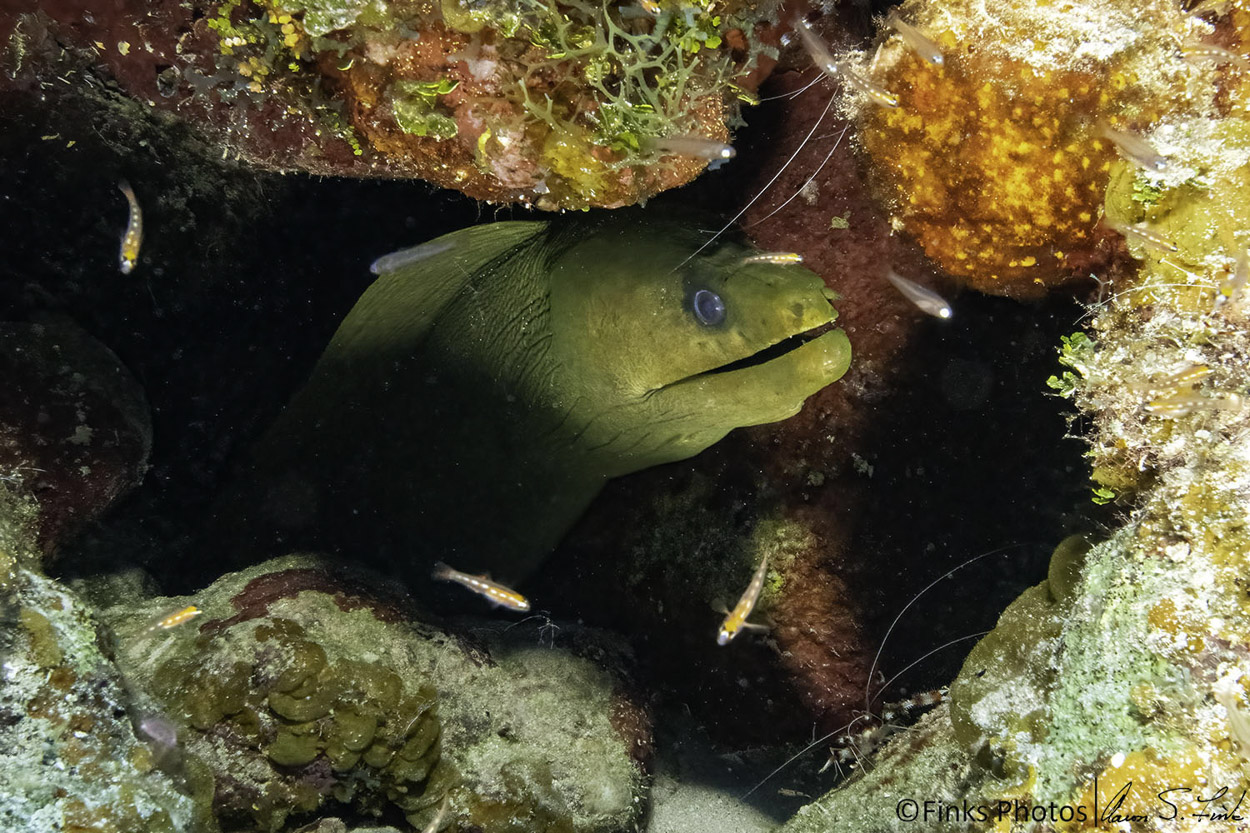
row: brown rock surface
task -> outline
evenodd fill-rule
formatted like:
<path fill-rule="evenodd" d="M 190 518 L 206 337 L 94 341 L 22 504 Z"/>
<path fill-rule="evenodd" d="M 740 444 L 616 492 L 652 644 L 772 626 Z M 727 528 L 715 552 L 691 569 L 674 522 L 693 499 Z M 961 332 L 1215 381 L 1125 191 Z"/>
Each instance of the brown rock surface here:
<path fill-rule="evenodd" d="M 772 0 L 733 0 L 651 16 L 632 4 L 400 2 L 370 5 L 347 2 L 203 0 L 83 4 L 18 0 L 0 12 L 0 90 L 40 90 L 54 96 L 82 95 L 87 89 L 112 88 L 147 110 L 174 115 L 204 132 L 222 154 L 264 169 L 352 177 L 421 178 L 481 200 L 555 209 L 628 206 L 696 178 L 714 157 L 661 145 L 665 139 L 726 141 L 740 105 L 772 67 L 777 37 Z"/>
<path fill-rule="evenodd" d="M 21 485 L 39 504 L 38 538 L 45 555 L 54 552 L 58 544 L 85 524 L 100 516 L 112 503 L 143 479 L 152 441 L 147 402 L 137 382 L 109 349 L 68 321 L 41 323 L 0 323 L 0 451 L 0 478 Z"/>

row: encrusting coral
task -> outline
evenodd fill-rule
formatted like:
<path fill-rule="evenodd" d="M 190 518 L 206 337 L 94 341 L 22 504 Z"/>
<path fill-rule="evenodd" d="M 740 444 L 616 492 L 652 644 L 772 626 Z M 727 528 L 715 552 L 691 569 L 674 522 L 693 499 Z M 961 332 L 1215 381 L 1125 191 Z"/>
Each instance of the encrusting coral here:
<path fill-rule="evenodd" d="M 1212 86 L 1211 68 L 1184 59 L 1181 44 L 1200 44 L 1212 27 L 1168 0 L 1128 4 L 1102 1 L 1075 6 L 1059 3 L 904 3 L 895 13 L 916 26 L 942 50 L 942 64 L 926 62 L 893 31 L 862 72 L 897 98 L 897 108 L 884 107 L 865 95 L 851 95 L 850 106 L 900 229 L 916 237 L 930 257 L 945 270 L 980 291 L 1017 297 L 1038 297 L 1050 286 L 1085 276 L 1109 261 L 1106 229 L 1099 226 L 1100 208 L 1113 162 L 1139 148 L 1132 140 L 1147 133 L 1165 155 L 1185 139 L 1155 128 L 1189 109 Z"/>
<path fill-rule="evenodd" d="M 531 204 L 548 209 L 626 206 L 691 180 L 711 162 L 732 157 L 728 131 L 776 56 L 777 0 L 709 0 L 655 3 L 425 0 L 408 3 L 363 3 L 356 0 L 209 0 L 194 3 L 124 3 L 83 16 L 76 6 L 29 7 L 27 13 L 0 20 L 0 39 L 15 58 L 0 76 L 0 87 L 34 83 L 49 61 L 106 71 L 126 93 L 155 109 L 171 111 L 210 132 L 227 153 L 267 168 L 353 176 L 419 177 L 482 200 Z"/>
<path fill-rule="evenodd" d="M 104 613 L 117 635 L 118 661 L 139 704 L 169 724 L 185 769 L 212 784 L 213 813 L 222 830 L 287 830 L 326 814 L 370 819 L 400 812 L 417 828 L 426 826 L 446 800 L 448 823 L 485 833 L 527 830 L 608 833 L 636 821 L 644 781 L 637 759 L 650 742 L 645 716 L 622 692 L 619 678 L 566 651 L 534 644 L 531 633 L 482 622 L 474 626 L 472 640 L 410 621 L 403 597 L 389 597 L 352 572 L 329 567 L 310 557 L 291 556 L 226 576 L 193 598 L 157 599 L 112 607 Z M 583 630 L 577 640 L 601 658 L 620 653 L 605 640 Z M 199 617 L 165 628 L 160 617 L 194 603 Z"/>
<path fill-rule="evenodd" d="M 36 539 L 37 514 L 29 502 L 0 481 L 0 749 L 0 828 L 13 833 L 92 830 L 107 833 L 162 833 L 203 828 L 209 823 L 204 806 L 186 793 L 188 785 L 160 769 L 154 752 L 138 734 L 124 682 L 101 647 L 106 641 L 89 605 L 63 585 L 23 566 L 38 563 Z"/>

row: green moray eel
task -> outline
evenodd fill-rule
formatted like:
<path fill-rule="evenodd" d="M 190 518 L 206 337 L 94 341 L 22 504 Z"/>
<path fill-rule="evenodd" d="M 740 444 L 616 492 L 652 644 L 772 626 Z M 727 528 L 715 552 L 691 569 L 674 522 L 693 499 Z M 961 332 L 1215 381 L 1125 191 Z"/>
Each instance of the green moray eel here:
<path fill-rule="evenodd" d="M 285 549 L 303 545 L 426 572 L 434 560 L 516 581 L 534 569 L 610 478 L 695 455 L 736 427 L 779 421 L 798 412 L 806 398 L 843 375 L 851 357 L 844 332 L 832 328 L 834 295 L 815 274 L 797 265 L 744 261 L 755 251 L 730 240 L 699 251 L 706 234 L 631 211 L 592 219 L 496 223 L 457 231 L 374 264 L 380 276 L 347 315 L 303 388 L 259 445 L 246 508 Z"/>

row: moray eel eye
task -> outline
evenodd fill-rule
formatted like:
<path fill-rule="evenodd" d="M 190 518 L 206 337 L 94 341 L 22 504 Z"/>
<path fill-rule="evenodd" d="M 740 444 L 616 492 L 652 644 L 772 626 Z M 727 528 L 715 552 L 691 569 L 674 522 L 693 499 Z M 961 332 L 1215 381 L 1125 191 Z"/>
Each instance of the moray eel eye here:
<path fill-rule="evenodd" d="M 725 318 L 726 310 L 724 302 L 719 295 L 709 289 L 698 289 L 691 298 L 691 308 L 694 315 L 699 322 L 706 326 L 715 326 L 721 324 Z"/>

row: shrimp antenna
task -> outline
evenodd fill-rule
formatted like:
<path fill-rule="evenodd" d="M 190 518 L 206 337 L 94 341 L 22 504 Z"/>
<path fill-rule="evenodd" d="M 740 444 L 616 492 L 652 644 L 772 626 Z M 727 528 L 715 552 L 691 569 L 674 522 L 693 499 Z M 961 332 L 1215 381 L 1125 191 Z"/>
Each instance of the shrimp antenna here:
<path fill-rule="evenodd" d="M 1148 293 L 1155 289 L 1166 288 L 1184 288 L 1207 289 L 1219 291 L 1219 287 L 1209 282 L 1199 282 L 1181 283 L 1160 283 L 1130 287 L 1119 292 L 1114 293 L 1106 299 L 1088 306 L 1085 313 L 1072 323 L 1079 324 L 1096 312 L 1108 306 L 1118 298 L 1135 292 Z M 1206 315 L 1206 313 L 1198 313 L 1199 317 Z"/>
<path fill-rule="evenodd" d="M 745 799 L 793 762 L 815 747 L 825 742 L 830 738 L 847 731 L 858 722 L 867 718 L 869 713 L 865 713 L 858 716 L 844 726 L 816 739 L 782 763 L 764 778 L 740 797 Z M 982 631 L 976 633 L 960 637 L 931 650 L 909 664 L 882 686 L 882 690 L 886 689 L 905 673 L 931 656 L 950 646 L 969 640 L 985 636 L 990 631 Z"/>
<path fill-rule="evenodd" d="M 837 91 L 830 98 L 824 110 L 800 145 L 768 182 L 731 220 L 677 266 L 671 272 L 678 271 L 711 245 L 717 239 L 738 221 L 754 203 L 760 199 L 795 159 L 803 149 L 819 127 L 828 113 L 837 97 Z"/>
<path fill-rule="evenodd" d="M 951 646 L 968 640 L 983 637 L 991 631 L 986 630 L 953 639 L 929 651 L 906 666 L 881 686 L 880 691 L 886 690 L 909 670 L 935 654 Z"/>
<path fill-rule="evenodd" d="M 894 628 L 903 616 L 910 608 L 914 604 L 932 588 L 958 571 L 976 562 L 988 557 L 1004 553 L 1028 545 L 1021 543 L 1009 545 L 983 553 L 961 563 L 933 581 L 918 593 L 903 607 L 892 621 L 880 643 L 869 672 L 865 689 L 865 700 L 866 706 L 870 712 L 872 699 L 871 692 L 872 680 L 885 645 Z M 878 693 L 885 689 L 881 688 Z"/>
<path fill-rule="evenodd" d="M 796 760 L 817 746 L 835 736 L 848 731 L 858 722 L 867 719 L 868 715 L 859 715 L 843 726 L 828 733 L 816 739 L 786 760 L 741 796 L 742 800 L 747 798 L 772 778 Z"/>
<path fill-rule="evenodd" d="M 816 178 L 840 145 L 842 140 L 849 129 L 849 123 L 842 130 L 834 144 L 820 164 L 807 180 L 786 200 L 762 218 L 748 225 L 749 228 L 766 221 L 784 208 L 804 191 L 807 186 Z"/>

